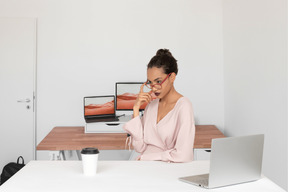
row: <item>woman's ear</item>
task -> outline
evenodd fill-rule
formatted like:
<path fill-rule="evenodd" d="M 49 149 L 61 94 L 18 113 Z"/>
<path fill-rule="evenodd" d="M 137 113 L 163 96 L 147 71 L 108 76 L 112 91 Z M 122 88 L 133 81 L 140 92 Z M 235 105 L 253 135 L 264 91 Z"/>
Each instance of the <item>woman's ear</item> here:
<path fill-rule="evenodd" d="M 176 78 L 176 74 L 173 72 L 172 74 L 171 72 L 170 79 L 172 82 L 173 83 L 174 82 Z"/>

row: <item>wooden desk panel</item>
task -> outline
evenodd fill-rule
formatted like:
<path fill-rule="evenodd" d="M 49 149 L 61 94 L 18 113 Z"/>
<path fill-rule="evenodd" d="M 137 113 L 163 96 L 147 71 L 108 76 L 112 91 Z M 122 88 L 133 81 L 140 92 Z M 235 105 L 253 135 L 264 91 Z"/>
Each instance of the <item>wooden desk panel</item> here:
<path fill-rule="evenodd" d="M 196 131 L 195 135 L 194 148 L 211 148 L 211 140 L 215 138 L 221 138 L 225 137 L 223 133 L 217 128 L 213 125 L 196 125 Z"/>
<path fill-rule="evenodd" d="M 84 133 L 84 127 L 54 127 L 50 133 L 41 141 L 37 147 L 37 150 L 80 150 L 86 147 L 95 147 L 101 150 L 121 150 L 125 149 L 125 145 L 127 134 L 125 133 Z M 211 138 L 220 138 L 225 136 L 221 133 L 214 125 L 196 125 L 196 133 L 195 137 L 194 148 L 211 148 Z"/>

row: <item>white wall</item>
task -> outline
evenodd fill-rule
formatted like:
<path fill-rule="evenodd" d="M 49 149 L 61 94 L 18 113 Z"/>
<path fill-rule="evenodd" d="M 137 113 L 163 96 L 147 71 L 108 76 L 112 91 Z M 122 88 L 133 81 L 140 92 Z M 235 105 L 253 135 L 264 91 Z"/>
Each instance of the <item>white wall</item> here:
<path fill-rule="evenodd" d="M 179 62 L 179 75 L 176 82 L 176 89 L 190 99 L 193 103 L 197 124 L 214 124 L 223 131 L 224 125 L 223 61 L 222 44 L 222 5 L 221 0 L 149 0 L 145 1 L 123 0 L 108 0 L 104 1 L 88 0 L 0 0 L 0 17 L 38 17 L 38 71 L 38 99 L 37 143 L 42 140 L 54 126 L 65 126 L 84 125 L 82 103 L 83 96 L 110 94 L 114 94 L 114 83 L 118 81 L 146 81 L 146 65 L 159 48 L 169 48 Z"/>
<path fill-rule="evenodd" d="M 177 90 L 192 100 L 196 118 L 198 124 L 214 124 L 224 132 L 224 90 L 225 92 L 225 134 L 230 135 L 238 135 L 260 133 L 266 133 L 264 167 L 264 174 L 283 187 L 287 189 L 287 164 L 287 145 L 286 141 L 287 135 L 287 87 L 286 46 L 287 42 L 286 1 L 282 0 L 181 0 L 159 0 L 155 1 L 113 0 L 101 1 L 89 0 L 0 0 L 0 17 L 38 17 L 38 87 L 38 107 L 37 138 L 38 144 L 54 126 L 84 125 L 82 103 L 83 96 L 109 94 L 114 94 L 114 82 L 119 81 L 146 81 L 146 65 L 158 48 L 169 48 L 178 60 L 180 69 L 176 84 Z M 223 62 L 223 55 L 225 56 L 225 68 Z M 222 13 L 224 21 L 224 27 L 222 23 Z M 225 52 L 223 53 L 223 39 Z"/>
<path fill-rule="evenodd" d="M 270 0 L 266 1 L 260 0 L 223 0 L 224 61 L 225 105 L 225 134 L 229 136 L 264 133 L 265 137 L 263 171 L 265 175 L 287 190 L 287 77 L 287 8 L 285 0 Z"/>

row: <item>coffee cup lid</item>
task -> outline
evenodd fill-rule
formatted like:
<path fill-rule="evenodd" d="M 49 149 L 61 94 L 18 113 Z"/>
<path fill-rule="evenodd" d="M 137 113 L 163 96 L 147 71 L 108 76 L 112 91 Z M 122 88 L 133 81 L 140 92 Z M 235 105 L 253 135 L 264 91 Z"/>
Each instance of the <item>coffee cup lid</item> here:
<path fill-rule="evenodd" d="M 81 152 L 81 154 L 98 154 L 99 152 L 100 151 L 96 148 L 83 148 Z"/>

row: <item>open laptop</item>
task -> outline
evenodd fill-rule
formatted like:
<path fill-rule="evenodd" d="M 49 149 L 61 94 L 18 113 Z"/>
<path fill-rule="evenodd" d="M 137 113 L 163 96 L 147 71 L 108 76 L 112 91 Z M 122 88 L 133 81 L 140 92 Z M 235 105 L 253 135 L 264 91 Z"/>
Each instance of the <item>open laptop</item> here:
<path fill-rule="evenodd" d="M 200 175 L 184 177 L 179 178 L 179 180 L 202 187 L 207 188 L 213 188 L 237 184 L 247 182 L 258 180 L 261 176 L 262 161 L 264 141 L 264 135 L 262 134 L 260 135 L 255 135 L 236 137 L 220 138 L 212 140 L 212 149 L 210 159 L 210 169 L 209 174 Z"/>
<path fill-rule="evenodd" d="M 86 123 L 101 122 L 112 122 L 117 121 L 119 120 L 115 113 L 115 96 L 113 95 L 109 95 L 105 96 L 96 96 L 84 97 L 84 116 Z"/>

